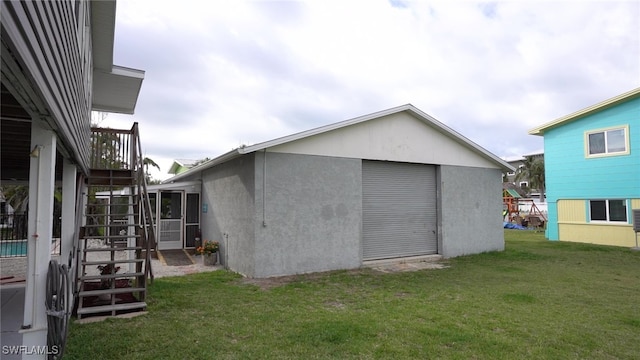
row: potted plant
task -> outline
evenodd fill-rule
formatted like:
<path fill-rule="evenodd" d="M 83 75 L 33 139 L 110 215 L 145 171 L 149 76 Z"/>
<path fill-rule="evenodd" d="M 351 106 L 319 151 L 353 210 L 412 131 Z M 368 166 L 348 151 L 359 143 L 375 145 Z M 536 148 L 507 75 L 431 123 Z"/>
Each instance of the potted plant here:
<path fill-rule="evenodd" d="M 97 266 L 98 270 L 99 270 L 101 275 L 109 275 L 116 274 L 120 269 L 119 265 L 115 268 L 113 264 L 107 264 L 105 265 L 101 265 Z M 103 289 L 107 289 L 111 288 L 114 279 L 112 278 L 101 279 L 100 288 Z"/>
<path fill-rule="evenodd" d="M 217 262 L 217 256 L 219 249 L 219 241 L 213 241 L 205 240 L 202 246 L 199 246 L 196 250 L 197 253 L 203 255 L 203 263 L 206 265 L 215 265 Z"/>

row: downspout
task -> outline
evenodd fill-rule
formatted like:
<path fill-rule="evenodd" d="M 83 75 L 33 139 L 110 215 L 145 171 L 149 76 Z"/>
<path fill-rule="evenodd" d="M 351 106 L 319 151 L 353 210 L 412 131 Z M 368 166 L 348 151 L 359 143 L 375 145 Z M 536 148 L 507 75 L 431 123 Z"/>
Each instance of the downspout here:
<path fill-rule="evenodd" d="M 38 234 L 39 216 L 38 218 L 39 211 L 38 206 L 39 202 L 38 200 L 41 195 L 40 181 L 41 167 L 40 151 L 44 148 L 40 145 L 36 145 L 30 154 L 30 156 L 37 159 L 37 170 L 38 168 L 36 179 L 36 197 L 34 203 L 34 217 L 35 219 L 34 232 L 31 237 L 37 242 L 39 236 Z M 36 286 L 36 280 L 39 276 L 37 264 L 37 253 L 38 247 L 35 243 L 33 247 L 34 251 L 32 264 L 32 277 L 33 293 L 32 298 L 36 300 L 38 291 L 38 286 Z M 32 305 L 31 318 L 31 323 L 28 325 L 23 325 L 21 329 L 28 329 L 32 328 L 35 322 L 36 310 L 36 301 L 31 301 Z"/>
<path fill-rule="evenodd" d="M 266 180 L 267 160 L 267 148 L 263 149 L 263 171 L 262 198 L 262 226 L 265 227 L 267 226 L 266 219 L 266 213 L 265 215 L 266 207 Z"/>

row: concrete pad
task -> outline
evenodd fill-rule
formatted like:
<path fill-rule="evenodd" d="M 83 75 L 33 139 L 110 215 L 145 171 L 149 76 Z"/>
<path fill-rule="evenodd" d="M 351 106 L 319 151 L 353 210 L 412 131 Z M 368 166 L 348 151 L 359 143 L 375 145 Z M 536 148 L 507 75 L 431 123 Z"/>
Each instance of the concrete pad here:
<path fill-rule="evenodd" d="M 444 258 L 440 255 L 426 255 L 424 256 L 419 256 L 400 258 L 386 259 L 367 261 L 363 262 L 363 267 L 368 267 L 381 272 L 398 272 L 415 271 L 427 269 L 440 269 L 448 267 L 441 262 Z"/>
<path fill-rule="evenodd" d="M 74 321 L 74 323 L 81 324 L 83 324 L 99 322 L 103 321 L 107 319 L 114 319 L 112 318 L 121 319 L 126 319 L 133 318 L 139 316 L 148 314 L 148 311 L 139 311 L 141 312 L 137 312 L 122 314 L 114 316 L 100 316 L 90 317 L 82 319 L 78 319 Z"/>
<path fill-rule="evenodd" d="M 19 333 L 23 321 L 24 311 L 25 290 L 24 285 L 7 285 L 0 288 L 0 303 L 1 301 L 0 317 L 1 337 L 0 342 L 2 346 L 19 346 L 23 344 L 23 335 Z M 15 354 L 2 354 L 2 359 L 21 359 L 21 355 Z"/>

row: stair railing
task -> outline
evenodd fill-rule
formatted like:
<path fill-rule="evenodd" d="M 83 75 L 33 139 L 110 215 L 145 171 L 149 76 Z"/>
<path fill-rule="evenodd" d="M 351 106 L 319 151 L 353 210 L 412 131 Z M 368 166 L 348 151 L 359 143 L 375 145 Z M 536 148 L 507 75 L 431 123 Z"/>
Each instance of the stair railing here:
<path fill-rule="evenodd" d="M 145 260 L 144 279 L 149 278 L 152 283 L 154 278 L 151 259 L 151 250 L 157 250 L 156 246 L 155 225 L 153 219 L 153 214 L 150 203 L 147 186 L 146 177 L 139 133 L 138 123 L 136 121 L 132 128 L 132 148 L 134 169 L 137 176 L 136 187 L 137 185 L 137 194 L 139 211 L 141 239 L 145 248 Z"/>

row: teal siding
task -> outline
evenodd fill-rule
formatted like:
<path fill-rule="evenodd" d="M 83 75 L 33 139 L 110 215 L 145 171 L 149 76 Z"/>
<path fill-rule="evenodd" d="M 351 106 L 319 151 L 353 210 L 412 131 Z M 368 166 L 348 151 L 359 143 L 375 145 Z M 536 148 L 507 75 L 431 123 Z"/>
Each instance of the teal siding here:
<path fill-rule="evenodd" d="M 545 169 L 549 218 L 547 236 L 550 240 L 558 240 L 558 225 L 557 200 L 562 199 L 616 199 L 640 198 L 640 98 L 636 98 L 615 106 L 567 123 L 559 127 L 547 130 L 544 134 Z M 629 141 L 630 151 L 628 155 L 611 156 L 596 158 L 585 158 L 584 131 L 625 125 L 629 127 Z"/>

